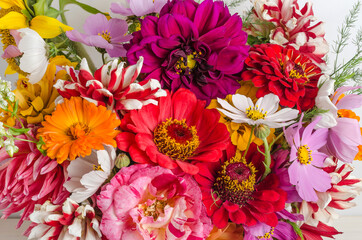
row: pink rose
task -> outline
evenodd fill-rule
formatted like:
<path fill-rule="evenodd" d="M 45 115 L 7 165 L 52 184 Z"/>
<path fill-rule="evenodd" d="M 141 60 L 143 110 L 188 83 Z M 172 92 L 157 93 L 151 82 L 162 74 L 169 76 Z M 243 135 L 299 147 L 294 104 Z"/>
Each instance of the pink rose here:
<path fill-rule="evenodd" d="M 171 170 L 156 166 L 152 166 L 144 164 L 138 164 L 130 167 L 122 168 L 112 179 L 109 184 L 105 185 L 97 199 L 97 204 L 103 214 L 100 228 L 102 232 L 109 240 L 132 239 L 166 239 L 170 240 L 175 239 L 205 239 L 212 229 L 211 220 L 207 217 L 205 208 L 201 202 L 201 191 L 196 183 L 191 176 L 187 175 L 181 177 L 173 174 Z"/>

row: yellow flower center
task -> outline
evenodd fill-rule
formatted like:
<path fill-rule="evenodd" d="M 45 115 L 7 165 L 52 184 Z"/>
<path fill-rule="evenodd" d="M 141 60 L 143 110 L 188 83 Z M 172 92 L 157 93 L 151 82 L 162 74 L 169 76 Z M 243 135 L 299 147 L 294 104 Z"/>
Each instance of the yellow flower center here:
<path fill-rule="evenodd" d="M 155 222 L 159 216 L 159 215 L 164 213 L 164 209 L 167 204 L 167 201 L 161 200 L 157 200 L 156 198 L 153 203 L 149 205 L 147 202 L 141 205 L 140 208 L 143 209 L 144 215 L 147 216 L 152 216 Z"/>
<path fill-rule="evenodd" d="M 107 29 L 106 31 L 102 31 L 102 33 L 98 33 L 99 36 L 103 36 L 101 37 L 103 38 L 108 42 L 110 43 L 112 38 L 110 35 L 110 31 L 109 33 Z"/>
<path fill-rule="evenodd" d="M 308 78 L 302 66 L 298 64 L 296 64 L 293 69 L 289 72 L 289 77 L 292 78 L 298 78 L 296 79 L 304 78 Z"/>
<path fill-rule="evenodd" d="M 189 127 L 184 120 L 171 119 L 167 119 L 166 121 L 158 125 L 154 131 L 154 141 L 159 151 L 164 154 L 175 160 L 185 160 L 192 156 L 194 152 L 198 147 L 200 143 L 195 126 Z"/>
<path fill-rule="evenodd" d="M 256 181 L 256 170 L 252 163 L 247 163 L 245 158 L 239 156 L 235 156 L 223 164 L 219 172 L 213 187 L 217 193 L 221 200 L 226 201 L 227 200 L 233 203 L 240 205 L 244 205 L 244 203 L 251 199 L 251 196 L 253 192 Z"/>
<path fill-rule="evenodd" d="M 93 165 L 93 170 L 96 171 L 104 171 L 101 166 L 100 164 L 96 164 L 98 165 Z"/>
<path fill-rule="evenodd" d="M 91 129 L 89 128 L 87 124 L 83 123 L 75 123 L 77 124 L 73 124 L 67 131 L 67 135 L 69 136 L 74 140 L 78 139 L 84 136 L 86 136 L 90 133 Z"/>
<path fill-rule="evenodd" d="M 186 60 L 184 57 L 180 57 L 176 64 L 177 74 L 185 73 L 189 73 L 191 71 L 195 68 L 197 62 L 196 62 L 195 58 L 199 55 L 201 55 L 201 52 L 197 53 L 198 52 L 193 52 L 193 53 L 186 56 Z"/>
<path fill-rule="evenodd" d="M 250 107 L 246 109 L 246 114 L 248 118 L 253 120 L 255 121 L 261 119 L 265 119 L 265 118 L 267 114 L 267 112 L 263 113 L 264 109 L 259 110 L 258 107 L 258 106 L 254 107 Z"/>
<path fill-rule="evenodd" d="M 272 235 L 274 234 L 274 229 L 276 228 L 272 227 L 270 231 L 270 232 L 265 233 L 264 236 L 259 236 L 256 238 L 261 239 L 272 239 Z"/>
<path fill-rule="evenodd" d="M 313 160 L 311 155 L 312 151 L 310 149 L 307 145 L 303 145 L 299 147 L 298 150 L 297 154 L 298 160 L 301 164 L 303 164 L 307 165 Z"/>

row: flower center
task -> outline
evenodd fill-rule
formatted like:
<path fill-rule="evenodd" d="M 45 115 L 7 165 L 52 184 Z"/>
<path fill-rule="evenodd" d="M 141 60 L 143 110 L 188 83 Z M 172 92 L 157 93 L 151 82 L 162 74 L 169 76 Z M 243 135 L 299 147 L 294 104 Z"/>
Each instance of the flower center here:
<path fill-rule="evenodd" d="M 72 140 L 75 140 L 80 138 L 89 134 L 91 130 L 88 126 L 87 124 L 81 123 L 75 123 L 68 129 L 66 134 L 72 138 Z"/>
<path fill-rule="evenodd" d="M 93 165 L 93 170 L 96 171 L 104 171 L 101 166 L 100 164 L 96 164 L 98 165 Z"/>
<path fill-rule="evenodd" d="M 182 74 L 180 73 L 189 74 L 195 67 L 197 62 L 196 62 L 195 58 L 197 58 L 200 53 L 201 56 L 201 53 L 193 52 L 193 53 L 186 56 L 186 58 L 182 57 L 180 57 L 176 64 L 176 70 L 177 74 Z"/>
<path fill-rule="evenodd" d="M 276 228 L 272 227 L 271 226 L 271 230 L 268 232 L 263 235 L 265 236 L 258 236 L 257 239 L 272 239 L 272 235 L 274 234 L 274 229 Z"/>
<path fill-rule="evenodd" d="M 302 164 L 308 165 L 312 160 L 312 156 L 311 155 L 312 151 L 310 149 L 307 145 L 303 145 L 299 147 L 298 150 L 297 154 L 299 162 Z"/>
<path fill-rule="evenodd" d="M 267 112 L 263 113 L 264 109 L 259 110 L 258 107 L 258 106 L 254 107 L 250 107 L 246 109 L 246 114 L 248 118 L 253 120 L 255 121 L 261 119 L 265 119 L 265 118 L 267 114 Z"/>
<path fill-rule="evenodd" d="M 307 76 L 304 71 L 303 67 L 298 64 L 296 64 L 293 69 L 289 72 L 289 77 L 292 78 L 296 78 L 298 79 L 303 78 L 307 78 Z"/>
<path fill-rule="evenodd" d="M 102 31 L 102 33 L 98 33 L 98 35 L 105 39 L 108 43 L 112 43 L 111 42 L 112 37 L 110 35 L 110 31 L 109 33 L 107 29 L 106 31 Z"/>
<path fill-rule="evenodd" d="M 229 160 L 222 165 L 215 182 L 213 187 L 222 201 L 226 201 L 227 200 L 233 203 L 243 206 L 246 202 L 252 198 L 251 196 L 253 192 L 256 181 L 256 175 L 255 177 L 256 170 L 252 163 L 247 164 L 245 158 L 241 158 L 236 156 Z"/>
<path fill-rule="evenodd" d="M 185 160 L 189 158 L 194 152 L 200 144 L 198 135 L 195 126 L 190 127 L 186 124 L 185 120 L 179 120 L 170 118 L 158 125 L 154 131 L 154 141 L 159 151 L 164 154 L 175 160 Z"/>
<path fill-rule="evenodd" d="M 164 209 L 167 204 L 167 201 L 161 200 L 157 200 L 157 199 L 155 200 L 149 200 L 145 203 L 140 206 L 141 209 L 143 209 L 144 215 L 147 216 L 152 216 L 155 222 L 159 216 L 159 215 L 164 213 Z"/>

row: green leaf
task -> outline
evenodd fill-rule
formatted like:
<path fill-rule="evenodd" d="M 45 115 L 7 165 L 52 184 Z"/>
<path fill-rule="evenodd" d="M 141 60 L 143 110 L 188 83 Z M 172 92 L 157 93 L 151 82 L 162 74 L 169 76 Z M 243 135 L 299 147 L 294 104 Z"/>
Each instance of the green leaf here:
<path fill-rule="evenodd" d="M 48 9 L 48 4 L 47 0 L 37 0 L 37 3 L 33 4 L 33 6 L 35 13 L 36 16 L 43 15 L 45 15 L 45 13 Z"/>
<path fill-rule="evenodd" d="M 42 146 L 45 145 L 45 142 L 44 142 L 42 137 L 40 137 L 40 138 L 36 145 L 38 150 L 45 156 L 46 156 L 46 151 L 42 149 Z"/>
<path fill-rule="evenodd" d="M 12 112 L 11 117 L 15 117 L 16 113 L 17 115 L 18 107 L 18 101 L 17 99 L 13 107 L 13 111 Z"/>
<path fill-rule="evenodd" d="M 59 15 L 60 13 L 61 12 L 56 9 L 51 7 L 45 12 L 45 15 L 53 18 L 57 18 Z"/>
<path fill-rule="evenodd" d="M 64 10 L 64 7 L 69 4 L 73 4 L 77 5 L 83 9 L 84 10 L 90 13 L 95 14 L 100 13 L 104 14 L 104 13 L 95 8 L 83 3 L 81 3 L 75 0 L 60 0 L 61 9 L 59 10 Z"/>
<path fill-rule="evenodd" d="M 11 127 L 11 128 L 8 129 L 8 131 L 9 131 L 11 135 L 15 136 L 23 134 L 29 132 L 30 129 L 28 128 L 19 128 L 21 129 Z"/>
<path fill-rule="evenodd" d="M 21 13 L 30 21 L 32 18 L 32 16 L 27 9 L 23 9 L 22 11 L 21 9 Z"/>
<path fill-rule="evenodd" d="M 295 232 L 301 239 L 302 240 L 304 240 L 304 238 L 301 230 L 299 226 L 295 223 L 288 220 L 286 222 L 290 224 L 293 228 Z"/>

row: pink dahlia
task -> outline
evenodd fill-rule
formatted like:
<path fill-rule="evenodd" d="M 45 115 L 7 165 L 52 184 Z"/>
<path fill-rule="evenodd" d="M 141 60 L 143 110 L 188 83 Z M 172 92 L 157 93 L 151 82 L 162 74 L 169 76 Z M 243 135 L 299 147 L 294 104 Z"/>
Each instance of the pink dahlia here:
<path fill-rule="evenodd" d="M 227 152 L 219 162 L 213 163 L 198 163 L 200 169 L 199 174 L 195 175 L 195 179 L 198 183 L 201 189 L 203 195 L 202 200 L 206 207 L 207 213 L 212 219 L 214 225 L 220 228 L 226 227 L 229 221 L 247 226 L 253 226 L 261 222 L 271 227 L 275 227 L 278 223 L 278 217 L 276 213 L 284 209 L 287 195 L 283 190 L 279 188 L 279 181 L 277 176 L 273 173 L 269 174 L 266 178 L 262 178 L 265 171 L 264 162 L 264 155 L 258 152 L 256 144 L 252 144 L 244 158 L 242 153 L 238 152 L 234 155 L 235 151 L 228 149 Z"/>
<path fill-rule="evenodd" d="M 46 201 L 43 205 L 37 204 L 33 213 L 29 216 L 32 223 L 25 233 L 28 239 L 55 240 L 99 240 L 104 239 L 99 229 L 99 217 L 97 217 L 95 211 L 92 206 L 85 202 L 83 204 L 79 204 L 69 198 L 61 205 L 53 205 L 50 201 Z"/>
<path fill-rule="evenodd" d="M 196 183 L 190 175 L 186 175 L 179 177 L 173 174 L 171 170 L 157 166 L 153 166 L 145 164 L 137 164 L 130 167 L 122 168 L 111 180 L 109 184 L 105 185 L 97 199 L 97 204 L 103 214 L 100 227 L 103 234 L 110 240 L 132 239 L 137 240 L 149 239 L 189 240 L 193 239 L 198 240 L 205 239 L 211 231 L 212 227 L 210 219 L 207 217 L 205 208 L 202 204 L 201 199 L 201 192 Z"/>
<path fill-rule="evenodd" d="M 188 90 L 184 89 L 180 89 L 174 93 L 161 98 L 158 105 L 148 105 L 139 110 L 133 110 L 125 115 L 121 123 L 121 129 L 123 130 L 116 138 L 118 148 L 129 153 L 133 161 L 140 163 L 147 163 L 164 167 L 170 169 L 178 168 L 187 173 L 194 174 L 198 172 L 199 168 L 193 164 L 196 162 L 216 162 L 222 156 L 222 152 L 230 142 L 230 137 L 225 125 L 219 122 L 220 115 L 216 109 L 205 109 L 205 101 L 198 100 L 194 94 Z"/>
<path fill-rule="evenodd" d="M 142 21 L 141 30 L 132 34 L 133 38 L 127 48 L 127 58 L 133 65 L 142 55 L 145 59 L 145 65 L 141 72 L 146 74 L 145 79 L 154 78 L 159 79 L 163 88 L 174 91 L 180 88 L 186 88 L 194 92 L 197 98 L 205 100 L 209 103 L 211 99 L 218 97 L 223 98 L 228 94 L 232 94 L 240 87 L 234 74 L 238 73 L 242 70 L 244 61 L 248 54 L 249 47 L 245 45 L 247 40 L 247 35 L 242 29 L 242 21 L 238 14 L 232 15 L 222 1 L 205 0 L 200 5 L 193 0 L 175 0 L 167 3 L 161 10 L 160 17 L 148 16 Z"/>
<path fill-rule="evenodd" d="M 321 69 L 317 66 L 306 56 L 302 54 L 297 50 L 289 46 L 285 48 L 275 44 L 263 44 L 259 45 L 254 45 L 249 52 L 249 56 L 245 61 L 246 68 L 242 75 L 243 81 L 252 81 L 255 86 L 259 88 L 256 94 L 257 98 L 262 97 L 270 93 L 277 95 L 280 100 L 280 105 L 291 108 L 296 107 L 301 111 L 305 111 L 314 107 L 315 103 L 315 99 L 318 93 L 318 81 L 321 75 Z"/>
<path fill-rule="evenodd" d="M 149 104 L 157 104 L 156 98 L 163 96 L 166 96 L 166 92 L 162 90 L 160 84 L 157 80 L 153 79 L 139 83 L 135 82 L 140 73 L 143 63 L 143 58 L 140 58 L 138 62 L 134 65 L 123 67 L 127 63 L 122 62 L 118 65 L 118 60 L 115 60 L 106 64 L 96 71 L 94 77 L 90 70 L 85 59 L 83 60 L 79 71 L 75 71 L 74 68 L 67 67 L 68 73 L 71 77 L 69 81 L 59 80 L 54 86 L 64 98 L 69 98 L 73 96 L 80 96 L 97 105 L 102 105 L 117 111 L 123 111 L 142 108 L 142 106 Z"/>
<path fill-rule="evenodd" d="M 270 43 L 277 44 L 283 46 L 292 46 L 311 59 L 315 62 L 325 64 L 325 61 L 321 59 L 328 53 L 329 49 L 328 44 L 324 38 L 325 33 L 322 22 L 317 22 L 313 12 L 311 3 L 307 2 L 301 10 L 296 0 L 256 0 L 254 3 L 254 7 L 250 22 L 255 23 L 245 29 L 250 35 L 258 36 L 261 34 L 270 39 Z M 263 24 L 263 22 L 267 22 L 267 24 Z"/>
<path fill-rule="evenodd" d="M 17 227 L 20 227 L 24 220 L 28 220 L 29 215 L 32 213 L 36 204 L 42 204 L 49 199 L 56 204 L 60 204 L 70 195 L 63 186 L 67 178 L 66 168 L 68 164 L 66 163 L 60 164 L 46 156 L 41 154 L 34 143 L 24 141 L 16 140 L 15 145 L 20 149 L 11 159 L 6 152 L 4 147 L 0 149 L 0 209 L 6 209 L 2 212 L 5 219 L 12 214 L 19 211 L 24 210 Z M 27 133 L 31 136 L 21 135 L 16 137 L 26 140 L 35 140 L 36 129 L 33 129 Z"/>

